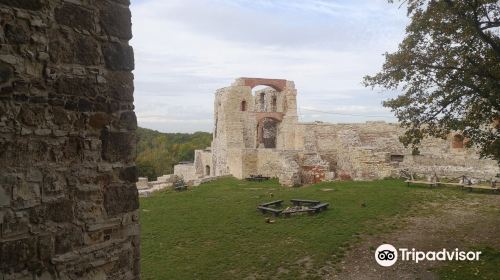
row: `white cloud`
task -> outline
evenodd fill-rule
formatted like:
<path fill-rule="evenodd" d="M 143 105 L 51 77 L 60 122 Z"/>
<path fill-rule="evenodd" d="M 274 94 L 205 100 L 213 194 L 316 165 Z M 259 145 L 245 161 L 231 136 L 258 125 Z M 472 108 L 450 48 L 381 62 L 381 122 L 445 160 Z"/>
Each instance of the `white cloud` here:
<path fill-rule="evenodd" d="M 139 125 L 152 127 L 164 131 L 189 131 L 200 130 L 211 131 L 213 94 L 217 88 L 228 86 L 237 76 L 283 78 L 295 81 L 299 94 L 299 106 L 363 106 L 373 106 L 383 109 L 380 104 L 382 96 L 363 88 L 360 83 L 363 75 L 376 72 L 383 62 L 382 52 L 394 50 L 401 39 L 405 23 L 404 12 L 382 0 L 334 1 L 315 0 L 311 1 L 247 0 L 145 0 L 140 2 L 132 1 L 134 39 L 132 41 L 136 56 L 135 85 L 136 112 L 139 116 L 154 115 L 163 117 L 159 119 L 139 117 Z M 207 122 L 188 123 L 183 126 L 171 125 L 174 120 L 180 123 L 184 120 L 203 120 Z M 357 122 L 361 118 L 351 118 Z M 332 116 L 324 116 L 330 120 Z"/>

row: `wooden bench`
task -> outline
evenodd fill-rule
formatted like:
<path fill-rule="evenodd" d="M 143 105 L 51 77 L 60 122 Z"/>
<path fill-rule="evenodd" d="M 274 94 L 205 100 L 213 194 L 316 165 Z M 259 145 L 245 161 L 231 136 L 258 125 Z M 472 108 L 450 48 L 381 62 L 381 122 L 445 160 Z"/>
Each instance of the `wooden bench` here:
<path fill-rule="evenodd" d="M 309 214 L 315 213 L 315 210 L 310 208 L 308 208 L 306 209 L 295 210 L 289 211 L 285 210 L 281 213 L 286 217 L 290 217 L 291 214 L 305 212 L 311 213 Z"/>
<path fill-rule="evenodd" d="M 457 186 L 461 187 L 465 185 L 462 183 L 445 182 L 438 182 L 439 185 L 446 185 L 453 186 Z"/>
<path fill-rule="evenodd" d="M 261 204 L 258 206 L 267 207 L 272 205 L 273 206 L 281 207 L 281 205 L 283 202 L 283 200 L 275 200 L 277 201 L 273 201 Z"/>
<path fill-rule="evenodd" d="M 410 183 L 417 184 L 422 184 L 429 185 L 431 187 L 437 187 L 439 183 L 440 182 L 425 181 L 409 180 L 404 181 L 406 182 L 408 187 L 410 186 Z"/>
<path fill-rule="evenodd" d="M 473 189 L 484 190 L 489 190 L 495 192 L 496 192 L 500 191 L 500 189 L 496 187 L 480 185 L 463 185 L 463 188 L 466 189 L 468 189 L 471 193 Z"/>
<path fill-rule="evenodd" d="M 327 209 L 329 205 L 329 203 L 321 203 L 319 204 L 318 204 L 314 206 L 313 206 L 309 208 L 315 212 L 313 213 L 318 213 Z"/>
<path fill-rule="evenodd" d="M 257 181 L 261 182 L 259 181 L 269 180 L 270 178 L 271 177 L 267 177 L 260 175 L 254 176 L 256 175 L 249 175 L 251 176 L 245 179 L 248 181 Z"/>
<path fill-rule="evenodd" d="M 182 191 L 187 190 L 187 187 L 189 186 L 185 185 L 178 185 L 174 187 L 174 190 L 177 191 Z"/>
<path fill-rule="evenodd" d="M 320 201 L 314 200 L 296 199 L 291 199 L 290 201 L 292 202 L 294 206 L 301 206 L 302 204 L 311 205 L 315 205 L 320 204 Z"/>
<path fill-rule="evenodd" d="M 269 212 L 273 214 L 275 216 L 279 216 L 282 212 L 282 210 L 277 209 L 263 206 L 259 206 L 256 208 L 262 212 L 262 214 L 265 214 Z"/>

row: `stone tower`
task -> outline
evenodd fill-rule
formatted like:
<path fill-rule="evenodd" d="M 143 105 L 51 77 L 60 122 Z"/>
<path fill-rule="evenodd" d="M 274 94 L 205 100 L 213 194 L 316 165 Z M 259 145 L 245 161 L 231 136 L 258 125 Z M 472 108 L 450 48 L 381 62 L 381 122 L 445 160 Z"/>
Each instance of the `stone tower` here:
<path fill-rule="evenodd" d="M 237 177 L 243 177 L 250 171 L 252 163 L 258 160 L 258 150 L 280 150 L 293 149 L 295 136 L 294 127 L 297 122 L 296 90 L 293 82 L 285 80 L 275 79 L 239 78 L 231 86 L 220 89 L 216 92 L 214 108 L 214 128 L 212 148 L 214 175 L 227 175 L 231 174 Z M 253 94 L 252 89 L 260 84 L 268 87 Z"/>

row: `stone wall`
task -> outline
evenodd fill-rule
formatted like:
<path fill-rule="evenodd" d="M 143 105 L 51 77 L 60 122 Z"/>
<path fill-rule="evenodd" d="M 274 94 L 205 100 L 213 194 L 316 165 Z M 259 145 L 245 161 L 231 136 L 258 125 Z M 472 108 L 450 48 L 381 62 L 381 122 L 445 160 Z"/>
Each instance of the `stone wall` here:
<path fill-rule="evenodd" d="M 193 180 L 198 178 L 198 176 L 196 173 L 196 169 L 195 165 L 193 163 L 189 164 L 179 164 L 174 166 L 174 173 L 177 177 L 181 178 L 185 181 L 188 181 Z"/>
<path fill-rule="evenodd" d="M 350 180 L 370 180 L 399 175 L 400 170 L 407 169 L 420 175 L 431 175 L 435 173 L 439 177 L 457 177 L 463 175 L 476 178 L 490 179 L 500 172 L 498 164 L 491 160 L 479 159 L 477 151 L 463 147 L 462 138 L 452 134 L 446 139 L 426 139 L 422 144 L 420 155 L 412 155 L 412 151 L 404 147 L 398 140 L 404 131 L 396 124 L 375 121 L 355 124 L 305 123 L 298 123 L 296 98 L 297 92 L 292 81 L 275 79 L 239 78 L 231 86 L 217 90 L 215 98 L 215 121 L 214 138 L 212 144 L 212 156 L 214 175 L 231 175 L 241 178 L 259 174 L 277 178 L 286 185 L 308 184 L 331 179 Z M 251 89 L 258 85 L 266 85 L 270 87 L 257 91 L 254 96 Z M 202 163 L 195 160 L 195 164 Z"/>
<path fill-rule="evenodd" d="M 136 118 L 133 109 L 133 78 L 131 71 L 134 67 L 133 52 L 127 41 L 131 38 L 131 16 L 128 6 L 130 0 L 0 0 L 0 279 L 139 279 L 139 247 L 138 198 L 136 186 L 135 145 Z"/>
<path fill-rule="evenodd" d="M 421 175 L 430 175 L 435 173 L 439 177 L 456 177 L 464 175 L 484 179 L 490 179 L 500 172 L 499 167 L 495 161 L 486 159 L 480 159 L 475 149 L 456 145 L 453 133 L 447 139 L 427 138 L 421 144 L 419 155 L 412 155 L 412 151 L 406 148 L 399 142 L 399 138 L 405 131 L 396 124 L 381 122 L 366 122 L 368 123 L 346 124 L 312 123 L 300 123 L 296 131 L 297 143 L 296 149 L 312 152 L 317 152 L 323 159 L 329 163 L 330 170 L 336 173 L 338 179 L 378 179 L 391 176 L 399 176 L 399 170 L 406 169 Z"/>

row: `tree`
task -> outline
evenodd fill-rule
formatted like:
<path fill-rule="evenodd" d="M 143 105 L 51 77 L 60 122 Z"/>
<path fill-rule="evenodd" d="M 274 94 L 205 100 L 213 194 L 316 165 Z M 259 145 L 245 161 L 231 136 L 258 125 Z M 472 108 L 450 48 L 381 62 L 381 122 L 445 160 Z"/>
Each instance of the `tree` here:
<path fill-rule="evenodd" d="M 407 5 L 407 12 L 410 22 L 406 29 L 406 36 L 395 53 L 385 54 L 385 62 L 381 71 L 373 76 L 365 76 L 363 82 L 365 86 L 380 87 L 389 90 L 397 90 L 401 92 L 400 96 L 383 102 L 384 106 L 391 108 L 406 131 L 400 141 L 406 146 L 411 146 L 417 153 L 419 144 L 424 137 L 431 136 L 445 138 L 451 131 L 460 131 L 467 140 L 467 145 L 478 147 L 481 156 L 495 159 L 500 163 L 500 4 L 495 0 L 408 0 L 403 2 Z"/>

